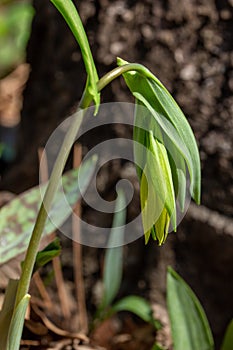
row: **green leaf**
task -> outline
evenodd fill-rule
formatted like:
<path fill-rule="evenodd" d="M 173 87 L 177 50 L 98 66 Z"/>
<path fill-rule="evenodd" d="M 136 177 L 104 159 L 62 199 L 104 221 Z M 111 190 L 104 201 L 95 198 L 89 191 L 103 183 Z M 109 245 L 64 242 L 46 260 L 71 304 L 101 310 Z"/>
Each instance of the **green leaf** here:
<path fill-rule="evenodd" d="M 214 343 L 213 338 L 209 324 L 204 311 L 199 301 L 191 289 L 177 273 L 169 266 L 167 274 L 167 302 L 171 326 L 172 335 L 174 344 L 174 350 L 178 350 L 182 349 L 189 350 L 214 350 Z"/>
<path fill-rule="evenodd" d="M 4 302 L 2 308 L 0 312 L 0 331 L 1 335 L 0 340 L 0 349 L 7 350 L 15 350 L 19 349 L 22 332 L 26 310 L 31 296 L 27 294 L 20 302 L 14 313 L 14 309 L 15 299 L 19 280 L 9 280 L 5 295 Z"/>
<path fill-rule="evenodd" d="M 85 66 L 87 74 L 88 75 L 86 88 L 95 103 L 95 114 L 97 114 L 100 102 L 100 95 L 97 88 L 97 83 L 99 79 L 92 55 L 88 40 L 81 20 L 78 13 L 76 8 L 71 0 L 51 0 L 51 1 L 59 11 L 61 13 L 76 39 L 80 47 Z"/>
<path fill-rule="evenodd" d="M 46 246 L 43 250 L 38 252 L 37 254 L 33 272 L 34 272 L 49 262 L 55 257 L 61 254 L 61 247 L 59 238 L 57 236 L 53 241 Z"/>
<path fill-rule="evenodd" d="M 0 265 L 26 251 L 34 225 L 36 218 L 47 184 L 30 189 L 11 201 L 0 210 Z M 93 157 L 84 162 L 80 168 L 69 171 L 62 178 L 63 189 L 61 186 L 55 196 L 49 215 L 50 219 L 46 223 L 43 235 L 48 235 L 63 224 L 70 215 L 72 211 L 72 208 L 81 197 L 80 189 L 84 192 L 88 186 L 93 175 L 95 168 L 97 159 L 95 155 Z M 64 195 L 69 205 L 68 207 L 64 200 Z"/>
<path fill-rule="evenodd" d="M 171 169 L 174 188 L 176 199 L 177 197 L 177 203 L 179 204 L 181 212 L 183 212 L 185 208 L 186 190 L 186 167 L 184 158 L 182 156 L 177 149 L 174 144 L 171 146 L 168 145 L 172 142 L 167 138 L 166 137 L 165 143 L 168 147 L 168 151 L 171 147 L 172 149 L 172 157 L 169 152 L 169 150 L 168 152 L 168 156 Z"/>
<path fill-rule="evenodd" d="M 29 294 L 26 294 L 19 303 L 14 313 L 13 314 L 8 335 L 7 346 L 7 350 L 15 350 L 19 349 L 22 333 L 26 311 L 28 304 L 29 304 L 30 296 Z"/>
<path fill-rule="evenodd" d="M 137 173 L 139 180 L 141 179 L 143 170 L 145 168 L 147 156 L 147 150 L 149 142 L 149 135 L 148 130 L 150 129 L 149 126 L 150 114 L 146 108 L 142 108 L 142 103 L 141 105 L 140 101 L 136 101 L 137 103 L 135 104 L 134 121 L 133 137 L 134 143 L 133 142 L 134 147 L 134 157 L 136 168 Z"/>
<path fill-rule="evenodd" d="M 153 312 L 150 305 L 144 298 L 137 296 L 131 295 L 120 300 L 112 306 L 111 310 L 114 312 L 127 311 L 134 313 L 136 315 L 146 322 L 151 323 L 157 330 L 161 328 L 161 326 L 160 322 L 159 322 L 153 318 Z"/>
<path fill-rule="evenodd" d="M 223 342 L 221 346 L 221 350 L 232 350 L 233 342 L 233 318 L 227 327 L 224 337 Z"/>
<path fill-rule="evenodd" d="M 32 5 L 28 2 L 12 2 L 7 6 L 1 7 L 0 16 L 0 44 L 1 48 L 0 53 L 0 77 L 4 75 L 19 64 L 24 61 L 25 57 L 26 50 L 26 46 L 28 39 L 30 35 L 30 29 L 31 23 L 34 13 L 34 9 Z"/>
<path fill-rule="evenodd" d="M 200 161 L 199 154 L 194 135 L 188 122 L 183 113 L 173 98 L 162 84 L 149 70 L 142 66 L 140 73 L 135 71 L 124 73 L 123 76 L 131 92 L 151 113 L 164 132 L 171 140 L 184 158 L 187 164 L 189 170 L 191 181 L 190 189 L 192 196 L 198 204 L 200 201 Z M 118 65 L 120 66 L 129 63 L 119 58 L 118 57 Z"/>
<path fill-rule="evenodd" d="M 123 255 L 124 233 L 125 229 L 124 227 L 126 218 L 125 199 L 123 191 L 119 191 L 116 203 L 115 211 L 112 228 L 110 234 L 108 244 L 109 247 L 106 252 L 105 257 L 104 267 L 103 278 L 104 291 L 103 300 L 101 304 L 101 308 L 105 308 L 110 305 L 115 297 L 119 290 L 122 278 L 123 264 Z"/>
<path fill-rule="evenodd" d="M 165 350 L 165 348 L 160 345 L 161 344 L 155 343 L 151 350 Z"/>
<path fill-rule="evenodd" d="M 10 324 L 13 312 L 15 300 L 18 284 L 18 280 L 13 280 L 9 279 L 8 285 L 6 289 L 5 296 L 1 311 L 0 312 L 0 335 L 1 333 L 0 340 L 0 349 L 7 349 L 7 341 Z"/>
<path fill-rule="evenodd" d="M 191 156 L 188 149 L 182 140 L 180 136 L 172 124 L 168 121 L 160 114 L 155 110 L 153 108 L 150 103 L 146 100 L 142 94 L 136 92 L 132 94 L 137 98 L 137 100 L 144 104 L 150 113 L 151 118 L 154 119 L 154 129 L 157 123 L 161 128 L 164 134 L 163 137 L 164 143 L 168 149 L 171 155 L 176 166 L 180 166 L 180 158 L 186 161 L 187 165 L 192 164 Z M 157 132 L 154 136 L 157 138 Z M 158 131 L 158 125 L 157 128 Z"/>

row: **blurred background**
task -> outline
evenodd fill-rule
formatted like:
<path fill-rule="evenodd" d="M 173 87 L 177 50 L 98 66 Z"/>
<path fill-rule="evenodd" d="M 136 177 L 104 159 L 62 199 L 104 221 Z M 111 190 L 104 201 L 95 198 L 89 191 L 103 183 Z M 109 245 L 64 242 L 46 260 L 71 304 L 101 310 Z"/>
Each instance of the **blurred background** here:
<path fill-rule="evenodd" d="M 1 173 L 4 172 L 5 167 L 14 161 L 17 153 L 17 147 L 18 127 L 20 120 L 20 113 L 22 105 L 22 95 L 23 87 L 28 79 L 29 67 L 26 63 L 26 47 L 31 31 L 31 22 L 33 17 L 34 11 L 33 7 L 30 1 L 3 1 L 0 5 L 0 92 L 0 151 Z"/>
<path fill-rule="evenodd" d="M 153 241 L 146 248 L 142 239 L 128 247 L 125 277 L 122 293 L 137 289 L 148 296 L 152 302 L 165 305 L 165 273 L 167 264 L 173 265 L 192 287 L 204 306 L 215 336 L 217 349 L 227 324 L 233 316 L 233 222 L 232 218 L 233 210 L 233 94 L 233 0 L 147 0 L 143 1 L 131 0 L 114 1 L 104 0 L 73 1 L 78 8 L 87 32 L 93 54 L 100 76 L 116 66 L 116 57 L 144 64 L 161 80 L 178 102 L 191 124 L 199 146 L 202 165 L 202 207 L 191 206 L 186 218 L 179 227 L 176 235 L 170 235 L 166 244 L 159 249 Z M 67 26 L 55 8 L 47 0 L 19 1 L 1 1 L 0 10 L 0 190 L 19 193 L 38 183 L 38 148 L 44 146 L 49 136 L 58 124 L 75 110 L 85 84 L 86 76 L 79 49 Z M 110 198 L 117 182 L 123 175 L 130 177 L 130 164 L 119 162 L 106 168 L 105 185 L 101 190 L 104 198 Z M 132 130 L 126 127 L 113 126 L 93 135 L 84 137 L 82 143 L 88 150 L 103 137 L 131 137 Z M 120 78 L 103 92 L 102 101 L 133 101 L 123 82 Z M 129 205 L 128 219 L 138 206 L 137 199 Z M 95 214 L 85 206 L 84 215 L 87 219 Z"/>

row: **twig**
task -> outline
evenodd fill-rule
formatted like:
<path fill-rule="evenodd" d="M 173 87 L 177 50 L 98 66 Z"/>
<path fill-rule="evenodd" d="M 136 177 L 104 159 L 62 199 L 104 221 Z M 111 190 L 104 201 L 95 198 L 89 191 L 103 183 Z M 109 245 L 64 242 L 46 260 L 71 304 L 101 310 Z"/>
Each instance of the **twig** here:
<path fill-rule="evenodd" d="M 62 271 L 60 259 L 59 257 L 55 257 L 52 261 L 54 270 L 56 283 L 58 291 L 58 294 L 60 302 L 62 312 L 64 317 L 66 321 L 70 320 L 71 316 L 70 304 L 69 301 L 65 285 Z"/>
<path fill-rule="evenodd" d="M 82 333 L 78 333 L 70 332 L 60 328 L 48 319 L 44 312 L 39 309 L 36 304 L 32 304 L 32 308 L 35 313 L 40 317 L 46 327 L 54 333 L 60 336 L 66 337 L 74 339 L 81 339 L 79 340 L 84 341 L 88 342 L 89 340 L 86 335 Z"/>
<path fill-rule="evenodd" d="M 45 287 L 43 280 L 42 280 L 38 271 L 37 270 L 34 274 L 33 278 L 37 288 L 43 300 L 44 306 L 45 304 L 47 308 L 50 309 L 52 308 L 52 302 L 50 297 Z"/>
<path fill-rule="evenodd" d="M 78 308 L 79 324 L 81 332 L 87 333 L 88 329 L 88 321 L 86 305 L 85 294 L 85 289 L 83 275 L 82 245 L 79 243 L 80 239 L 80 228 L 81 206 L 80 201 L 78 201 L 76 206 L 73 212 L 72 222 L 73 244 L 73 261 L 74 277 L 76 293 Z M 82 149 L 81 145 L 74 144 L 73 163 L 73 167 L 76 168 L 80 166 L 82 157 Z"/>

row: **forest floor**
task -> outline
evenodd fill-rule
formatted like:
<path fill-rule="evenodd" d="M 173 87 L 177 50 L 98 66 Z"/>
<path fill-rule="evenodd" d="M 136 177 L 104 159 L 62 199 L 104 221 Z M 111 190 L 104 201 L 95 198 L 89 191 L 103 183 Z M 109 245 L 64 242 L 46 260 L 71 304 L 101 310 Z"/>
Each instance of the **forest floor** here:
<path fill-rule="evenodd" d="M 125 255 L 123 281 L 118 297 L 135 294 L 145 297 L 150 302 L 156 318 L 161 321 L 163 328 L 157 332 L 149 325 L 127 313 L 120 314 L 105 321 L 87 336 L 83 333 L 73 339 L 79 323 L 75 293 L 73 263 L 70 257 L 72 248 L 71 241 L 61 235 L 63 250 L 61 257 L 65 288 L 69 299 L 68 314 L 64 314 L 52 274 L 52 266 L 48 266 L 42 273 L 43 278 L 50 276 L 50 282 L 46 288 L 49 295 L 47 307 L 41 308 L 41 297 L 38 293 L 38 282 L 33 281 L 31 288 L 33 299 L 30 319 L 25 326 L 22 349 L 65 349 L 150 350 L 156 338 L 166 349 L 172 350 L 172 345 L 166 305 L 166 270 L 168 265 L 172 265 L 191 287 L 199 298 L 205 310 L 214 334 L 216 350 L 219 349 L 226 326 L 233 317 L 233 204 L 233 94 L 233 43 L 232 39 L 233 23 L 232 17 L 233 5 L 232 0 L 213 0 L 196 2 L 184 0 L 152 1 L 115 1 L 101 0 L 95 3 L 91 1 L 80 2 L 80 12 L 85 21 L 99 70 L 103 73 L 115 65 L 115 57 L 119 56 L 130 61 L 142 63 L 154 72 L 176 99 L 187 117 L 194 131 L 200 151 L 202 167 L 202 207 L 191 205 L 176 234 L 170 234 L 165 246 L 159 247 L 152 241 L 145 247 L 143 238 L 125 247 Z M 28 135 L 23 137 L 26 148 L 30 155 L 31 141 L 29 137 L 33 126 L 39 130 L 33 131 L 35 143 L 32 147 L 38 149 L 55 126 L 58 120 L 52 120 L 44 131 L 44 115 L 58 115 L 71 112 L 77 101 L 77 92 L 74 93 L 73 64 L 58 64 L 51 48 L 46 62 L 55 62 L 51 67 L 41 66 L 30 48 L 28 54 L 32 71 L 24 94 L 23 125 L 27 127 Z M 92 320 L 100 293 L 104 251 L 96 248 L 83 247 L 83 271 L 89 321 Z M 12 198 L 9 192 L 19 193 L 37 182 L 37 157 L 10 164 L 0 179 L 0 189 L 9 193 L 1 193 L 2 203 Z M 136 183 L 136 175 L 132 174 L 132 166 L 127 163 L 116 162 L 105 167 L 100 175 L 106 181 L 100 192 L 107 199 L 114 197 L 116 182 L 126 176 Z M 104 103 L 108 100 L 120 102 L 129 101 L 129 96 L 121 81 L 115 81 L 110 91 L 104 92 Z M 112 126 L 111 135 L 130 138 L 132 130 L 125 127 Z M 134 200 L 129 205 L 128 221 L 138 208 L 137 186 Z M 0 111 L 0 121 L 12 107 L 12 101 L 3 105 L 1 98 Z M 95 213 L 83 203 L 83 217 L 91 222 Z M 94 141 L 99 142 L 101 136 L 97 133 L 93 139 L 84 138 L 84 147 L 91 147 Z M 6 276 L 17 265 L 0 266 L 0 272 Z M 98 223 L 111 221 L 111 216 L 97 216 Z M 35 125 L 27 123 L 27 119 L 35 118 Z M 16 96 L 21 90 L 16 81 Z M 50 97 L 58 95 L 56 102 Z M 37 34 L 35 21 L 34 40 Z M 67 36 L 67 46 L 72 47 Z M 51 76 L 46 72 L 53 69 Z M 44 104 L 49 108 L 45 113 Z M 22 79 L 23 84 L 26 73 Z"/>

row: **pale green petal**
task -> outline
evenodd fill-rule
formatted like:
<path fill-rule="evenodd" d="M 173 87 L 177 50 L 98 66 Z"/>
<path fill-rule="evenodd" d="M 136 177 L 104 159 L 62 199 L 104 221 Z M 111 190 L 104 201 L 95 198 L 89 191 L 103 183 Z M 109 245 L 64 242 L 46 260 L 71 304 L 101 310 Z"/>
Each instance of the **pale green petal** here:
<path fill-rule="evenodd" d="M 173 141 L 177 148 L 181 151 L 180 146 L 183 145 L 181 154 L 182 154 L 187 164 L 190 175 L 191 181 L 190 191 L 192 196 L 198 204 L 200 201 L 200 185 L 201 181 L 200 162 L 199 154 L 194 135 L 188 122 L 184 115 L 175 101 L 163 85 L 149 70 L 142 66 L 141 72 L 126 72 L 123 76 L 127 85 L 135 97 L 145 104 L 156 118 L 161 127 L 164 128 L 164 133 L 169 132 L 169 137 L 173 137 Z M 161 116 L 171 123 L 179 138 L 175 137 L 174 136 L 164 123 L 164 121 Z M 117 62 L 119 66 L 129 63 L 118 58 Z"/>
<path fill-rule="evenodd" d="M 147 156 L 147 162 L 141 178 L 140 189 L 140 194 L 142 213 L 142 219 L 146 242 L 148 242 L 153 226 L 155 226 L 155 233 L 158 240 L 159 244 L 163 243 L 167 235 L 170 221 L 172 217 L 173 228 L 176 229 L 175 200 L 175 195 L 173 187 L 172 176 L 166 149 L 160 142 L 154 139 L 152 131 L 149 134 L 149 142 Z"/>
<path fill-rule="evenodd" d="M 152 179 L 153 185 L 161 200 L 164 201 L 164 205 L 168 213 L 170 218 L 172 218 L 172 223 L 174 230 L 176 227 L 176 217 L 175 212 L 176 208 L 175 199 L 175 195 L 173 185 L 172 175 L 167 153 L 166 149 L 163 144 L 158 141 L 154 139 L 152 132 L 150 132 L 150 149 L 154 156 L 155 164 L 151 158 L 149 161 L 150 167 L 153 163 L 154 167 L 151 169 L 152 175 Z"/>
<path fill-rule="evenodd" d="M 155 224 L 155 230 L 156 234 L 159 244 L 160 245 L 164 243 L 166 239 L 167 238 L 170 221 L 170 218 L 166 209 L 164 208 L 159 218 Z"/>

